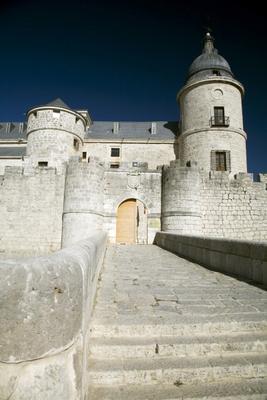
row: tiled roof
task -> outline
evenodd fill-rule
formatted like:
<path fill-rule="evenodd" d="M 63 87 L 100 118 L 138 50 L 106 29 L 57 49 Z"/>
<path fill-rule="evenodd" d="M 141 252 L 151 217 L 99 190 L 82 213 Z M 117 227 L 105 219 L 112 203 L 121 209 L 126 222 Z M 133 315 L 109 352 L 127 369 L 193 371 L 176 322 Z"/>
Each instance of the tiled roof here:
<path fill-rule="evenodd" d="M 52 106 L 64 108 L 66 109 L 70 109 L 70 108 L 64 101 L 59 98 L 57 98 L 52 101 L 45 105 L 44 104 L 45 108 L 47 106 Z"/>
<path fill-rule="evenodd" d="M 155 134 L 152 133 L 152 122 L 119 122 L 118 134 L 114 132 L 114 122 L 110 121 L 94 121 L 88 130 L 85 136 L 85 139 L 114 140 L 127 139 L 138 140 L 172 140 L 178 135 L 178 121 L 159 121 L 155 122 Z M 26 133 L 27 123 L 0 123 L 0 140 L 17 140 L 21 139 L 26 140 Z"/>
<path fill-rule="evenodd" d="M 177 136 L 178 130 L 178 121 L 157 121 L 156 124 L 155 134 L 152 134 L 152 122 L 119 122 L 119 128 L 118 133 L 114 133 L 114 122 L 110 121 L 94 121 L 90 128 L 88 130 L 86 134 L 85 139 L 100 139 L 104 140 L 111 139 L 109 140 L 124 139 L 137 139 L 164 140 L 164 139 L 168 140 L 173 139 Z"/>
<path fill-rule="evenodd" d="M 21 139 L 26 140 L 26 129 L 27 125 L 26 123 L 12 122 L 6 122 L 4 123 L 0 122 L 0 142 L 2 139 L 7 140 L 16 140 Z"/>
<path fill-rule="evenodd" d="M 26 146 L 14 146 L 10 147 L 0 147 L 0 158 L 3 157 L 21 157 L 25 155 L 26 153 Z"/>

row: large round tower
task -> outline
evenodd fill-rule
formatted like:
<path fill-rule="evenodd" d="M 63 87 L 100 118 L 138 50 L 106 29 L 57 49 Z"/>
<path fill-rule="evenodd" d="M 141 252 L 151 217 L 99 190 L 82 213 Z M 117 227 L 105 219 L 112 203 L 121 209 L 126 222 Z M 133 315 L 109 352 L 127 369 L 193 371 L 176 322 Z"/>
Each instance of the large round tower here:
<path fill-rule="evenodd" d="M 30 158 L 31 162 L 34 166 L 50 166 L 55 167 L 60 165 L 74 155 L 78 155 L 82 145 L 87 123 L 86 118 L 78 112 L 71 110 L 61 99 L 57 99 L 46 105 L 32 108 L 28 111 L 27 138 L 27 154 Z"/>
<path fill-rule="evenodd" d="M 244 91 L 242 84 L 235 79 L 228 63 L 218 52 L 214 47 L 214 40 L 208 32 L 204 40 L 204 46 L 202 54 L 194 60 L 189 69 L 188 77 L 185 85 L 176 96 L 180 106 L 181 119 L 180 128 L 181 133 L 179 141 L 181 165 L 188 165 L 192 162 L 197 162 L 198 167 L 208 170 L 228 171 L 234 174 L 247 171 L 246 152 L 246 134 L 243 129 L 242 98 Z"/>

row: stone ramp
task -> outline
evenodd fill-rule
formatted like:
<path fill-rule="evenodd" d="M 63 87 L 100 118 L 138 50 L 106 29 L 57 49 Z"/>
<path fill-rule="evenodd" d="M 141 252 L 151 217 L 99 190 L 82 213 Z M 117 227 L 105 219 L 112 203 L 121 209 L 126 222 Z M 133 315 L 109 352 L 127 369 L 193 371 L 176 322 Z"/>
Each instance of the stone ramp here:
<path fill-rule="evenodd" d="M 267 293 L 263 287 L 257 287 L 223 274 L 211 271 L 152 245 L 141 246 L 135 245 L 110 245 L 107 251 L 103 271 L 100 278 L 91 330 L 88 379 L 89 389 L 88 399 L 155 400 L 193 399 L 248 400 L 267 400 Z"/>

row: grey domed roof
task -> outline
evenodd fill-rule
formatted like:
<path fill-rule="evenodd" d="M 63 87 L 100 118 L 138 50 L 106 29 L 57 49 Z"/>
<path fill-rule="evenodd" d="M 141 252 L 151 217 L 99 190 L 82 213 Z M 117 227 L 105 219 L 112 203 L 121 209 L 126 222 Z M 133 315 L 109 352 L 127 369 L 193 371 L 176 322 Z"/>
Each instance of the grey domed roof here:
<path fill-rule="evenodd" d="M 225 72 L 229 76 L 233 76 L 230 66 L 226 60 L 220 55 L 218 53 L 217 49 L 215 49 L 213 44 L 214 40 L 208 32 L 205 38 L 204 46 L 202 54 L 195 59 L 191 65 L 188 72 L 188 79 L 193 75 L 202 71 L 206 71 L 210 74 L 212 70 L 220 72 L 224 75 Z"/>

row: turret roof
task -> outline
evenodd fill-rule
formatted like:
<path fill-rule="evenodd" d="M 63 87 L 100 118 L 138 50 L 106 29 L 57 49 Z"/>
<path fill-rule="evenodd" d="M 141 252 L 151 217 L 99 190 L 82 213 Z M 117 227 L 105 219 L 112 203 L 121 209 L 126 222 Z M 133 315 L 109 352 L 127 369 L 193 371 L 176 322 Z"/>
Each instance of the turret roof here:
<path fill-rule="evenodd" d="M 57 98 L 52 101 L 46 104 L 45 106 L 51 106 L 63 108 L 67 109 L 71 109 L 70 108 L 62 99 L 58 98 Z"/>
<path fill-rule="evenodd" d="M 214 70 L 224 73 L 228 76 L 234 77 L 229 64 L 219 53 L 218 55 L 218 50 L 214 46 L 214 40 L 210 33 L 207 33 L 204 40 L 204 46 L 202 54 L 195 59 L 192 63 L 189 69 L 188 74 L 188 78 L 191 78 L 194 74 L 205 71 L 209 73 Z"/>

